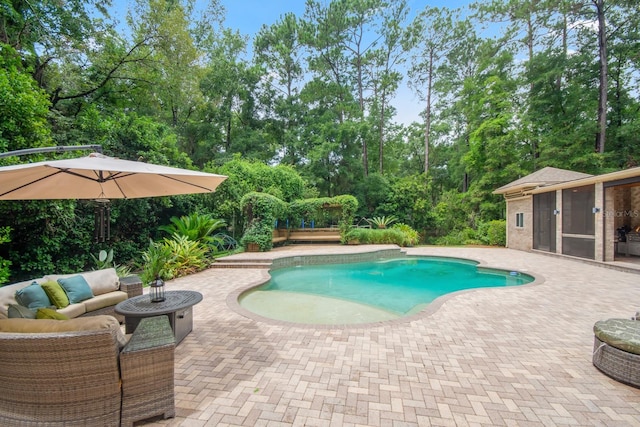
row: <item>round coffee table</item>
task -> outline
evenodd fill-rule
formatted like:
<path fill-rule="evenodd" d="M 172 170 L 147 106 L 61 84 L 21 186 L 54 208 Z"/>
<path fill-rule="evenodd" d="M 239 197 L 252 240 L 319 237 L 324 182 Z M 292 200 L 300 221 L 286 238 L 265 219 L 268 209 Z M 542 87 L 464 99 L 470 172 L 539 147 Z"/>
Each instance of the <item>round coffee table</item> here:
<path fill-rule="evenodd" d="M 185 290 L 165 291 L 165 300 L 161 302 L 151 302 L 149 295 L 142 295 L 130 298 L 115 305 L 115 312 L 125 317 L 125 330 L 127 334 L 133 333 L 142 318 L 160 315 L 167 315 L 169 319 L 176 340 L 176 344 L 180 343 L 184 338 L 192 329 L 192 307 L 203 300 L 202 294 L 195 291 Z"/>

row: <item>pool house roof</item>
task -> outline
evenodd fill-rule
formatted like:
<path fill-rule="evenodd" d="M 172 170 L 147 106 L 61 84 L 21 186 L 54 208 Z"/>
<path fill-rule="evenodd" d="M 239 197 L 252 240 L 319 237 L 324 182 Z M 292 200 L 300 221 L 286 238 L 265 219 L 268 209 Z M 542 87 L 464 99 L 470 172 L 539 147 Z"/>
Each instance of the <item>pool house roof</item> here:
<path fill-rule="evenodd" d="M 546 167 L 494 190 L 493 194 L 502 194 L 507 198 L 515 197 L 525 195 L 536 189 L 543 188 L 560 184 L 572 183 L 576 181 L 593 177 L 593 175 L 562 169 L 551 167 Z"/>

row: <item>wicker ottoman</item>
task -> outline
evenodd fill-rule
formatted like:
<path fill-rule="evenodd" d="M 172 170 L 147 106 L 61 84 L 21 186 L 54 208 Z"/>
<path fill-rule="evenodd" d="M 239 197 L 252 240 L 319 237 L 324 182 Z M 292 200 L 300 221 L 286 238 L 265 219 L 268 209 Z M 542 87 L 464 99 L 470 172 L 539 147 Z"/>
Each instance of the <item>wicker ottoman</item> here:
<path fill-rule="evenodd" d="M 640 321 L 628 319 L 610 319 L 596 322 L 594 326 L 594 340 L 593 363 L 595 367 L 613 379 L 632 386 L 640 388 Z"/>

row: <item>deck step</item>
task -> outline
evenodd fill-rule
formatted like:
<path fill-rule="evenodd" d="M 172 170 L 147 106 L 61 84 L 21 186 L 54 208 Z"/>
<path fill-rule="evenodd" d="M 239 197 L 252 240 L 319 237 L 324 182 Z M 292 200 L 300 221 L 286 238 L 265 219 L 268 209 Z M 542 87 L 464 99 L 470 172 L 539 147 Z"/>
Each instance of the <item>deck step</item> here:
<path fill-rule="evenodd" d="M 248 268 L 252 269 L 261 268 L 267 269 L 271 267 L 271 260 L 236 260 L 238 261 L 230 260 L 226 260 L 224 261 L 217 261 L 211 264 L 210 268 Z"/>

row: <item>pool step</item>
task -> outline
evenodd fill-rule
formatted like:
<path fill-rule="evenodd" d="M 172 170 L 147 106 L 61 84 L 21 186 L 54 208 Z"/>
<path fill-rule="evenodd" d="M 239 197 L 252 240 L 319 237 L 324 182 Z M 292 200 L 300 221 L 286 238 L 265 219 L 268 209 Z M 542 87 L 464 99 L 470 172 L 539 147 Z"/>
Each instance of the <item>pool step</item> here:
<path fill-rule="evenodd" d="M 257 259 L 240 259 L 236 260 L 230 259 L 225 259 L 223 260 L 218 260 L 211 265 L 210 268 L 248 268 L 252 269 L 261 268 L 267 269 L 271 267 L 272 262 L 271 260 Z"/>

